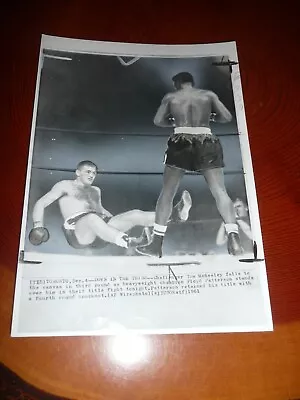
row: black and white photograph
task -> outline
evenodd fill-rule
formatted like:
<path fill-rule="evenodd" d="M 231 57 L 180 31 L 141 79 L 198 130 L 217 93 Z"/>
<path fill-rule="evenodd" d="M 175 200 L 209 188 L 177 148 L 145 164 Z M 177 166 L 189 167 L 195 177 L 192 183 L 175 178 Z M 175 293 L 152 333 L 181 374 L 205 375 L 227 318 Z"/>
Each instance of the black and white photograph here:
<path fill-rule="evenodd" d="M 49 51 L 44 50 L 43 57 L 30 182 L 25 251 L 60 254 L 125 255 L 146 255 L 150 256 L 219 253 L 240 254 L 253 251 L 253 246 L 244 180 L 244 172 L 241 155 L 228 56 L 174 59 L 170 58 L 135 58 Z"/>
<path fill-rule="evenodd" d="M 43 36 L 41 46 L 32 125 L 22 223 L 12 332 L 13 336 L 35 336 L 100 334 L 130 330 L 161 333 L 273 330 L 259 217 L 236 47 L 234 42 L 205 45 L 173 46 L 96 42 Z M 42 317 L 33 320 L 31 313 Z"/>

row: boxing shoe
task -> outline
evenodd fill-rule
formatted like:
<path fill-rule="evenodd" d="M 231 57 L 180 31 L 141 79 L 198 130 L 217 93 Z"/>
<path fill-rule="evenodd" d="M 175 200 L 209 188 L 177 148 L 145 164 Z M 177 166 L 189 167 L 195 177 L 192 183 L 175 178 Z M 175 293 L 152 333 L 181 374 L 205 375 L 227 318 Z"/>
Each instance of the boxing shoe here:
<path fill-rule="evenodd" d="M 136 252 L 144 256 L 155 257 L 161 258 L 162 256 L 162 252 L 163 236 L 159 236 L 154 234 L 153 237 L 152 241 L 147 245 L 143 246 L 139 246 L 136 248 Z"/>
<path fill-rule="evenodd" d="M 30 243 L 36 246 L 48 241 L 50 237 L 50 235 L 47 229 L 43 227 L 36 227 L 31 230 L 29 234 L 29 239 Z"/>
<path fill-rule="evenodd" d="M 179 201 L 174 207 L 172 211 L 172 214 L 170 218 L 170 221 L 174 222 L 179 221 L 187 221 L 187 220 L 189 216 L 189 212 L 192 206 L 192 199 L 190 193 L 186 190 L 185 189 L 182 193 L 181 199 Z"/>
<path fill-rule="evenodd" d="M 121 235 L 116 238 L 116 240 L 115 244 L 121 247 L 123 247 L 127 249 L 130 248 L 135 247 L 138 245 L 144 245 L 148 244 L 151 239 L 150 232 L 150 230 L 148 234 L 148 232 L 144 230 L 141 236 L 142 237 L 136 238 L 138 237 L 129 236 L 126 234 Z M 149 240 L 148 236 L 149 234 L 150 238 Z"/>
<path fill-rule="evenodd" d="M 151 231 L 149 227 L 145 227 L 143 230 L 142 235 L 139 237 L 130 237 L 129 240 L 129 245 L 134 247 L 135 246 L 143 246 L 148 245 L 151 241 Z"/>
<path fill-rule="evenodd" d="M 228 234 L 227 249 L 229 254 L 232 255 L 240 255 L 244 252 L 243 251 L 240 241 L 240 238 L 238 234 L 239 233 L 231 232 Z"/>

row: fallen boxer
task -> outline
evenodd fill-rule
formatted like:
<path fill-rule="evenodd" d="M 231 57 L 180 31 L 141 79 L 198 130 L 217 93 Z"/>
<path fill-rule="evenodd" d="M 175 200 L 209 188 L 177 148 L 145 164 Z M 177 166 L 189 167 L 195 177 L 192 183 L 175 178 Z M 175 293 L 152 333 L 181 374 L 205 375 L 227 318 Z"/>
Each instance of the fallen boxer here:
<path fill-rule="evenodd" d="M 58 200 L 61 213 L 64 220 L 63 229 L 66 239 L 70 246 L 79 249 L 88 247 L 93 245 L 97 238 L 99 243 L 96 247 L 102 247 L 108 243 L 112 243 L 120 247 L 128 248 L 131 244 L 133 246 L 141 242 L 148 243 L 150 239 L 150 234 L 149 227 L 154 226 L 155 212 L 149 212 L 138 210 L 131 210 L 118 215 L 113 216 L 108 210 L 103 207 L 101 199 L 101 190 L 97 187 L 92 185 L 97 173 L 97 167 L 92 161 L 82 161 L 76 166 L 76 180 L 64 180 L 57 183 L 53 186 L 51 190 L 38 200 L 34 206 L 32 215 L 33 221 L 33 228 L 29 234 L 29 240 L 34 245 L 39 245 L 49 240 L 50 235 L 44 223 L 44 209 Z M 174 218 L 181 220 L 187 220 L 191 206 L 191 199 L 188 192 L 184 191 L 181 198 L 174 211 Z M 142 236 L 138 238 L 129 237 L 126 232 L 136 226 L 140 226 L 145 227 Z"/>
<path fill-rule="evenodd" d="M 162 251 L 163 239 L 167 229 L 167 222 L 171 213 L 173 200 L 185 171 L 196 171 L 202 173 L 216 202 L 218 210 L 223 219 L 228 239 L 227 244 L 228 254 L 239 255 L 242 251 L 233 204 L 227 193 L 225 186 L 223 172 L 224 163 L 222 146 L 218 138 L 212 134 L 210 127 L 211 116 L 214 115 L 214 121 L 224 123 L 231 121 L 232 117 L 230 113 L 213 91 L 195 89 L 193 76 L 187 72 L 181 72 L 172 78 L 176 91 L 165 95 L 154 119 L 154 124 L 161 127 L 174 127 L 174 134 L 168 139 L 168 145 L 165 155 L 165 165 L 163 181 L 163 187 L 157 202 L 153 238 L 150 244 L 137 247 L 137 251 L 142 255 L 162 257 Z"/>

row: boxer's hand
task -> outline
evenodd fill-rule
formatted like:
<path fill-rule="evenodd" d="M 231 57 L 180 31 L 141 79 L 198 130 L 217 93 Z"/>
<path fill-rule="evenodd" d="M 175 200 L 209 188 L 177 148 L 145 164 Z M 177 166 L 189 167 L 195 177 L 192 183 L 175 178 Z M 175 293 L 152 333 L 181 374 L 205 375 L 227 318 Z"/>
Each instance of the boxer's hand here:
<path fill-rule="evenodd" d="M 169 121 L 171 125 L 171 126 L 176 127 L 175 121 L 174 117 L 170 116 L 172 117 L 169 117 Z"/>
<path fill-rule="evenodd" d="M 211 122 L 215 122 L 216 120 L 216 113 L 211 113 L 210 116 L 210 120 Z"/>
<path fill-rule="evenodd" d="M 50 235 L 47 229 L 43 227 L 36 227 L 32 229 L 29 234 L 29 239 L 30 243 L 36 246 L 48 241 L 50 237 Z"/>

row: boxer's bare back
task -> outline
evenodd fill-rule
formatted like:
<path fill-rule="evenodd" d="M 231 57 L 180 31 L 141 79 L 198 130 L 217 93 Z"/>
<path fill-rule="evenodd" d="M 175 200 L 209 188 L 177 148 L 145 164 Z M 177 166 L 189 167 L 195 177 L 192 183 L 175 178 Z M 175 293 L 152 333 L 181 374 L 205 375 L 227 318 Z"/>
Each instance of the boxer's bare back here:
<path fill-rule="evenodd" d="M 154 123 L 159 126 L 165 127 L 170 126 L 185 127 L 209 127 L 210 125 L 211 114 L 216 113 L 216 122 L 229 122 L 232 116 L 225 106 L 221 103 L 216 94 L 210 91 L 202 90 L 189 86 L 175 92 L 169 93 L 163 98 L 162 103 L 155 116 Z M 170 120 L 170 117 L 173 117 L 174 121 Z"/>

